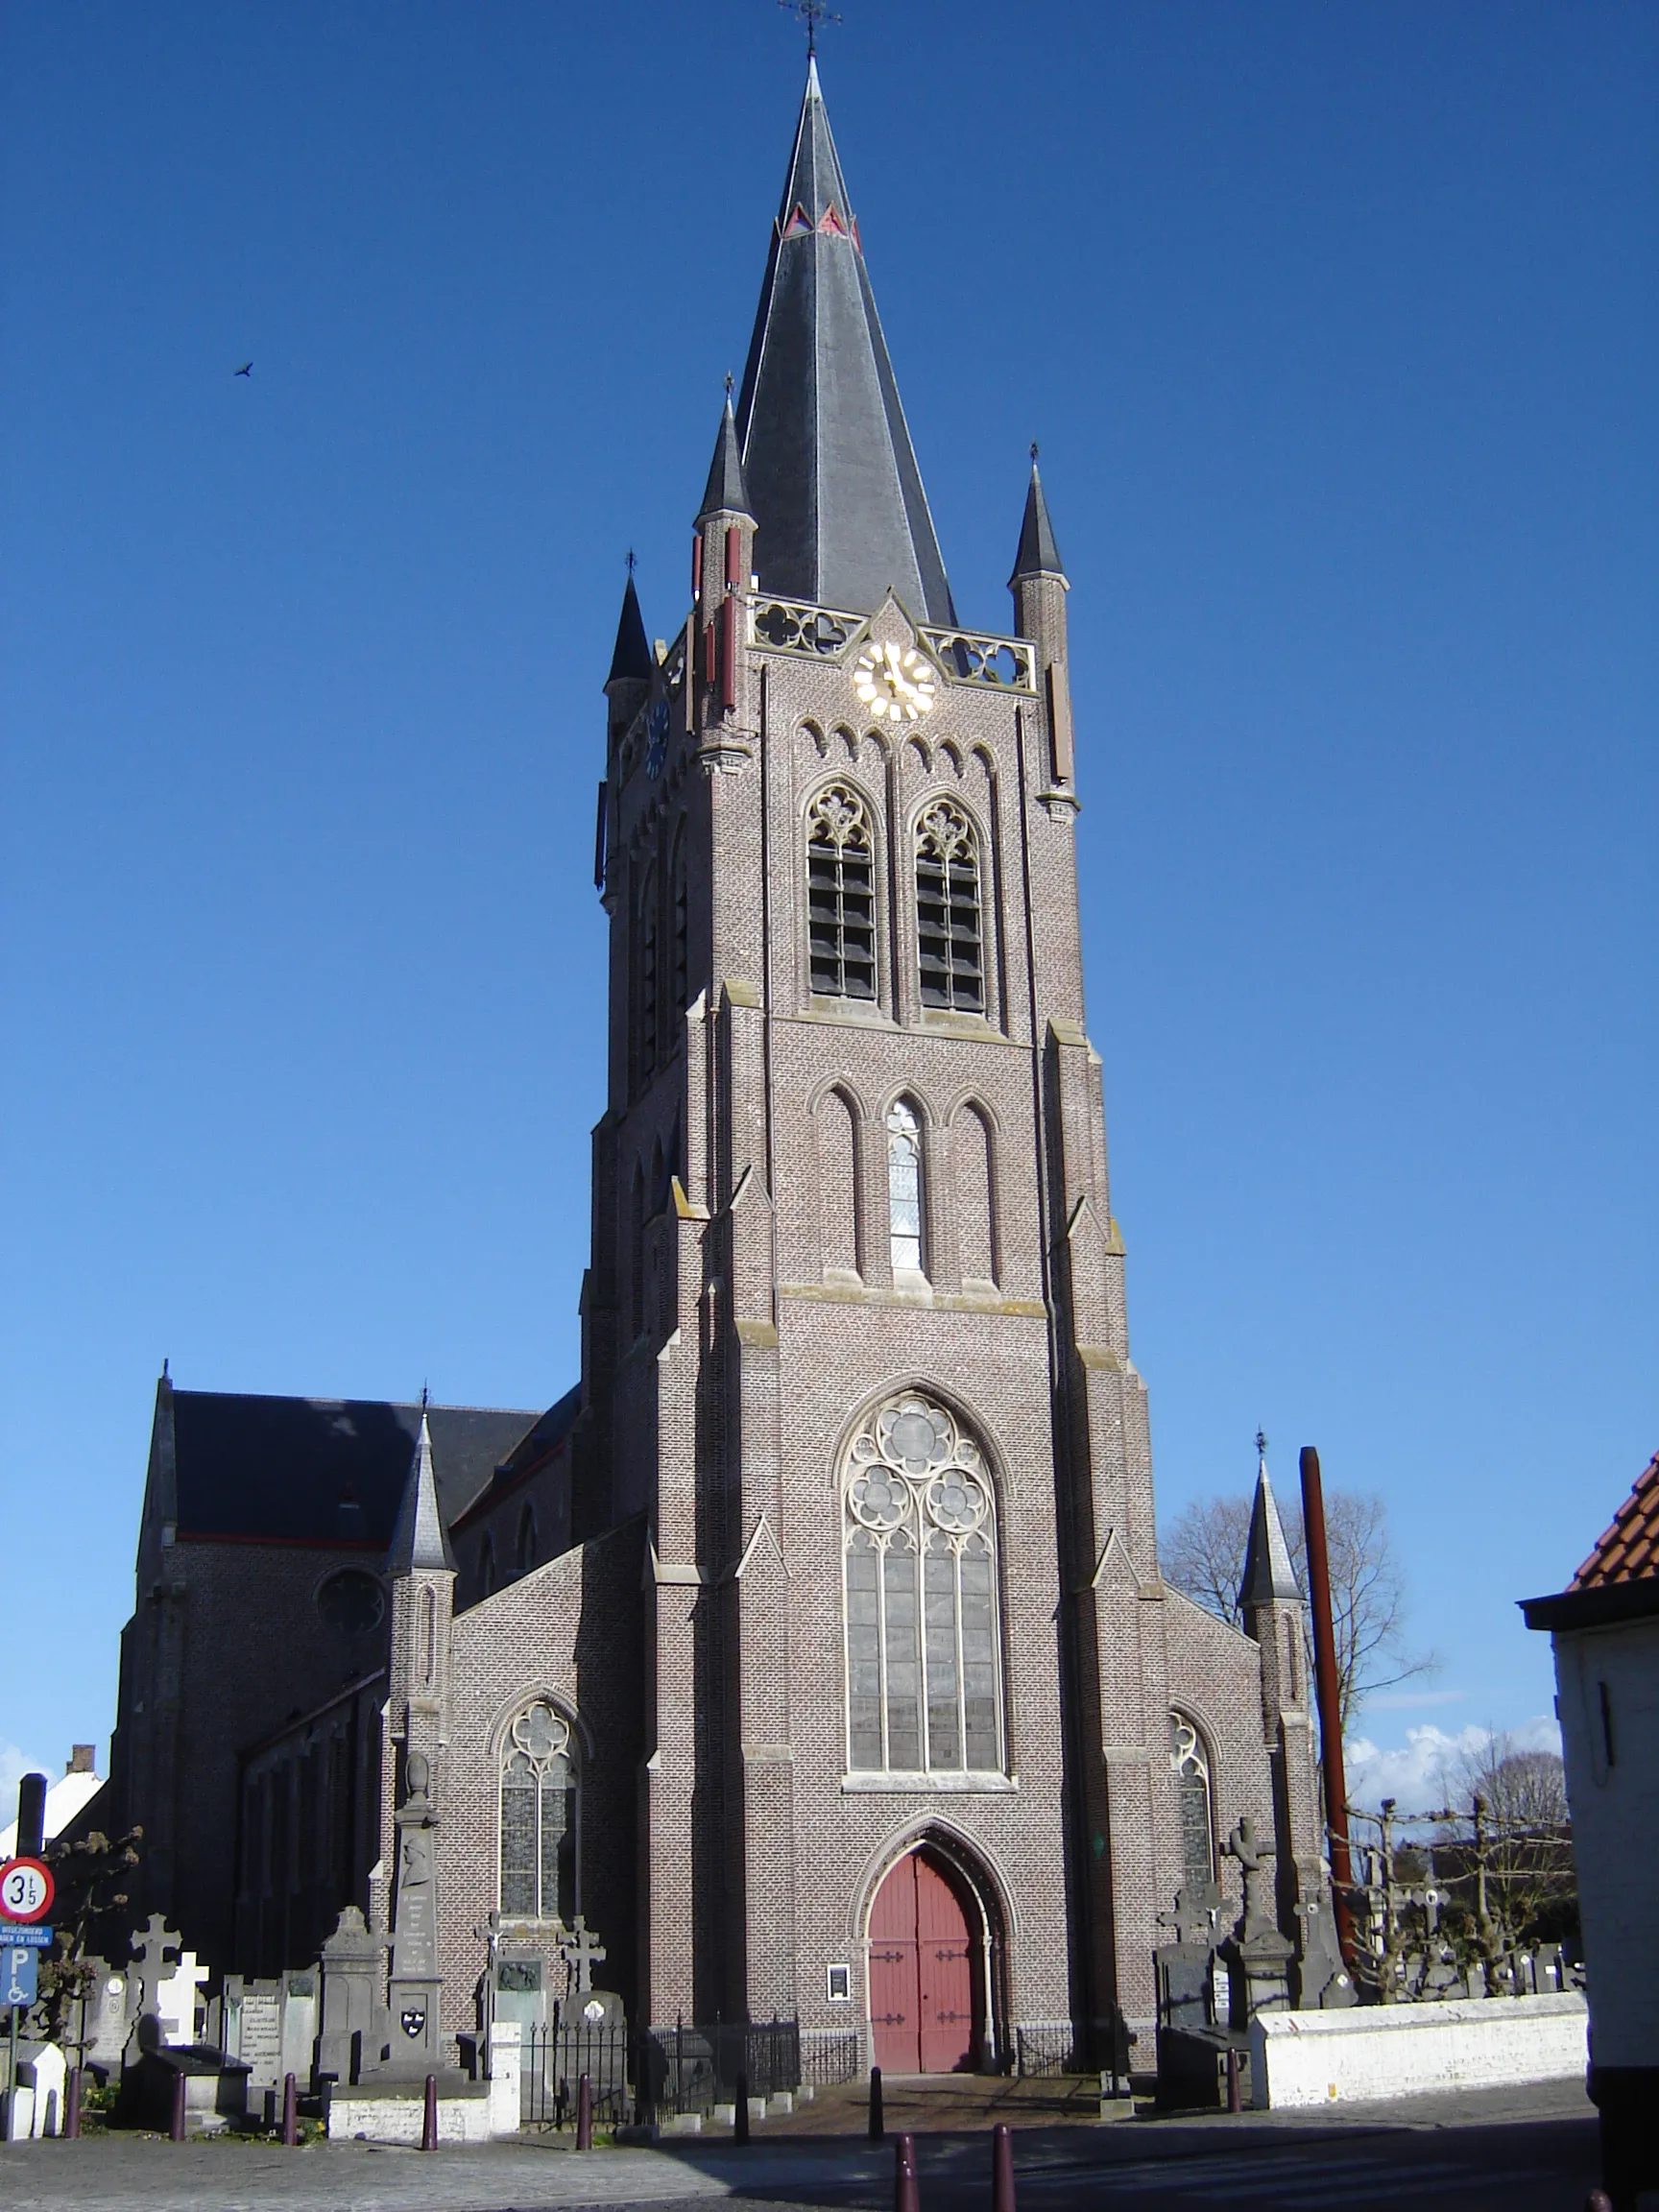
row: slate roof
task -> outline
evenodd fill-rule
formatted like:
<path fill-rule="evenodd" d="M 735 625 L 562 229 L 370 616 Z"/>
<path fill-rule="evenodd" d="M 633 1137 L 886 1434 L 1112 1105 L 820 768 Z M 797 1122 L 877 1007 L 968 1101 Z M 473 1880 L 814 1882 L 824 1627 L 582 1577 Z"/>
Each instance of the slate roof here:
<path fill-rule="evenodd" d="M 1023 577 L 1044 574 L 1065 576 L 1037 465 L 1034 459 L 1011 582 Z"/>
<path fill-rule="evenodd" d="M 697 518 L 700 524 L 707 517 L 723 512 L 743 515 L 751 515 L 749 495 L 744 477 L 731 397 L 728 394 L 723 410 L 721 421 L 703 499 Z"/>
<path fill-rule="evenodd" d="M 756 565 L 764 590 L 856 612 L 873 612 L 891 588 L 915 618 L 953 625 L 953 605 L 822 97 L 815 60 L 809 60 L 806 87 L 735 414 L 744 479 L 757 526 Z"/>
<path fill-rule="evenodd" d="M 1263 1456 L 1259 1462 L 1259 1472 L 1238 1600 L 1241 1610 L 1277 1601 L 1301 1602 L 1302 1594 L 1293 1571 L 1289 1551 Z"/>
<path fill-rule="evenodd" d="M 1604 1587 L 1659 1575 L 1659 1457 L 1656 1454 L 1587 1559 L 1580 1565 L 1569 1587 L 1575 1591 Z"/>
<path fill-rule="evenodd" d="M 492 1480 L 449 1525 L 453 1533 L 462 1531 L 475 1516 L 489 1511 L 523 1480 L 545 1466 L 565 1447 L 581 1410 L 582 1393 L 579 1383 L 556 1403 L 540 1418 L 493 1475 Z"/>
<path fill-rule="evenodd" d="M 183 1539 L 347 1546 L 384 1553 L 390 1544 L 414 1462 L 421 1406 L 173 1390 L 178 1534 Z M 451 1526 L 542 1416 L 531 1411 L 431 1406 L 428 1412 L 436 1487 L 444 1523 Z"/>
<path fill-rule="evenodd" d="M 626 584 L 608 683 L 621 681 L 651 682 L 656 664 L 647 637 L 633 577 L 631 572 Z"/>

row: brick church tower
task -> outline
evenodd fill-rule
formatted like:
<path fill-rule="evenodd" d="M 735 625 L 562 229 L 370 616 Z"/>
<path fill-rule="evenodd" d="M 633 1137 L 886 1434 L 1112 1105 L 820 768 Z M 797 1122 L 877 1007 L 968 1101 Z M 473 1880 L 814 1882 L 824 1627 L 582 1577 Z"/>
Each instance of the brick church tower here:
<path fill-rule="evenodd" d="M 642 1514 L 648 1530 L 645 1748 L 639 1875 L 641 2017 L 792 2016 L 826 2031 L 873 2018 L 876 2055 L 899 2066 L 993 2057 L 1018 2024 L 1149 2015 L 1156 1917 L 1187 1872 L 1171 1715 L 1199 1745 L 1213 1859 L 1214 1806 L 1272 1822 L 1272 1790 L 1257 1649 L 1168 1592 L 1158 1574 L 1145 1391 L 1128 1355 L 1121 1242 L 1110 1210 L 1100 1062 L 1085 1032 L 1065 573 L 1035 465 L 1014 565 L 1011 636 L 959 625 L 812 63 L 738 401 L 724 412 L 691 547 L 692 613 L 672 649 L 652 650 L 630 579 L 611 672 L 601 882 L 611 926 L 610 1105 L 596 1134 L 575 1535 Z M 948 1991 L 915 1987 L 917 1943 L 944 1930 L 964 1951 Z"/>
<path fill-rule="evenodd" d="M 1035 466 L 1018 539 L 1008 633 L 963 626 L 952 600 L 814 67 L 810 67 L 740 394 L 725 407 L 692 536 L 689 613 L 655 647 L 630 577 L 609 674 L 598 877 L 611 926 L 609 1100 L 593 1138 L 592 1256 L 582 1291 L 583 1379 L 543 1412 L 158 1390 L 105 1826 L 142 1821 L 150 1839 L 134 1910 L 168 1912 L 205 1958 L 245 1975 L 308 1966 L 346 1905 L 384 1929 L 397 1909 L 395 1814 L 413 1767 L 429 1796 L 444 2033 L 472 2032 L 491 2002 L 535 2026 L 592 1961 L 638 2025 L 796 2019 L 818 2072 L 998 2066 L 1031 2037 L 1053 2058 L 1151 2020 L 1159 1912 L 1238 1887 L 1223 1840 L 1245 1815 L 1273 1867 L 1286 1951 L 1322 1882 L 1301 1608 L 1263 1468 L 1237 1630 L 1169 1590 L 1159 1576 L 1145 1391 L 1128 1355 L 1122 1245 L 1110 1208 L 1100 1062 L 1086 1031 L 1074 839 L 1080 782 L 1107 782 L 1097 745 L 1072 739 L 1066 577 Z"/>

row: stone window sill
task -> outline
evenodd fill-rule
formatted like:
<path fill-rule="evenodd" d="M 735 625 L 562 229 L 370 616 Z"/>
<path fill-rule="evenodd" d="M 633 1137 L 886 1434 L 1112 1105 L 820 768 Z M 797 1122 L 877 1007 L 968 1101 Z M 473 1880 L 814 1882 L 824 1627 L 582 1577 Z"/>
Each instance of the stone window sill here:
<path fill-rule="evenodd" d="M 1008 1795 L 1020 1793 L 1019 1778 L 1004 1775 L 960 1772 L 919 1773 L 862 1770 L 844 1773 L 840 1787 L 844 1794 L 999 1794 Z"/>

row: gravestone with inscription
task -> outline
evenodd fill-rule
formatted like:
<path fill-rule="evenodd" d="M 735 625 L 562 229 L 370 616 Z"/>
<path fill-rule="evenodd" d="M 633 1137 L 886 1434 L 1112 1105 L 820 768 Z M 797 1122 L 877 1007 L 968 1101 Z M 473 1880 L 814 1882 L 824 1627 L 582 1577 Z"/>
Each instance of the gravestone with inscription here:
<path fill-rule="evenodd" d="M 395 1815 L 397 1832 L 397 1866 L 388 2005 L 389 2073 L 423 2077 L 440 2069 L 440 2001 L 443 1983 L 439 1968 L 434 1830 L 439 1823 L 429 1796 L 430 1766 L 423 1753 L 409 1752 L 405 1765 L 406 1797 Z"/>
<path fill-rule="evenodd" d="M 351 2085 L 380 2066 L 388 2035 L 382 1980 L 387 1937 L 367 1928 L 361 1909 L 352 1904 L 343 1909 L 334 1932 L 322 1948 L 322 2028 L 317 2042 L 316 2076 Z"/>
<path fill-rule="evenodd" d="M 249 2085 L 252 2092 L 278 2088 L 283 2071 L 281 1983 L 228 1977 L 225 1989 L 225 2045 L 228 2055 L 238 2058 L 249 2067 Z"/>

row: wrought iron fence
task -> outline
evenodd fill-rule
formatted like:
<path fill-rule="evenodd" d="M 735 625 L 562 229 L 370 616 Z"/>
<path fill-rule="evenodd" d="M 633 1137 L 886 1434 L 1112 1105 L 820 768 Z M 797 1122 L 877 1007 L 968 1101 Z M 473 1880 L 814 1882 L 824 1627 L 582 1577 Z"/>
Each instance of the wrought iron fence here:
<path fill-rule="evenodd" d="M 802 2031 L 800 2037 L 801 2083 L 816 2088 L 830 2087 L 857 2079 L 861 2073 L 861 2038 L 857 2031 Z"/>
<path fill-rule="evenodd" d="M 591 2024 L 577 2015 L 566 2019 L 556 2006 L 552 2023 L 526 2030 L 520 2047 L 520 2124 L 565 2128 L 574 2120 L 578 2081 L 589 2076 L 596 2124 L 616 2127 L 636 2118 L 646 2123 L 687 2113 L 709 2114 L 716 2104 L 733 2102 L 741 2080 L 750 2098 L 766 2099 L 798 2089 L 803 2081 L 802 2042 L 798 2022 L 693 2024 L 679 2020 L 674 2026 L 633 2032 L 623 2022 Z M 857 2036 L 832 2037 L 846 2052 L 814 2055 L 814 2082 L 851 2080 L 857 2069 Z"/>
<path fill-rule="evenodd" d="M 800 2030 L 797 2022 L 692 2024 L 680 2019 L 673 2028 L 653 2028 L 642 2032 L 637 2046 L 635 2083 L 640 2119 L 710 2111 L 715 2104 L 733 2101 L 741 2079 L 750 2098 L 766 2098 L 800 2087 L 802 2080 Z"/>
<path fill-rule="evenodd" d="M 589 2023 L 578 2016 L 566 2021 L 557 2006 L 552 2023 L 526 2031 L 520 2048 L 520 2125 L 564 2127 L 573 2121 L 578 2081 L 587 2073 L 592 2091 L 594 2119 L 602 2126 L 625 2124 L 632 2112 L 630 2032 L 625 2023 Z"/>

